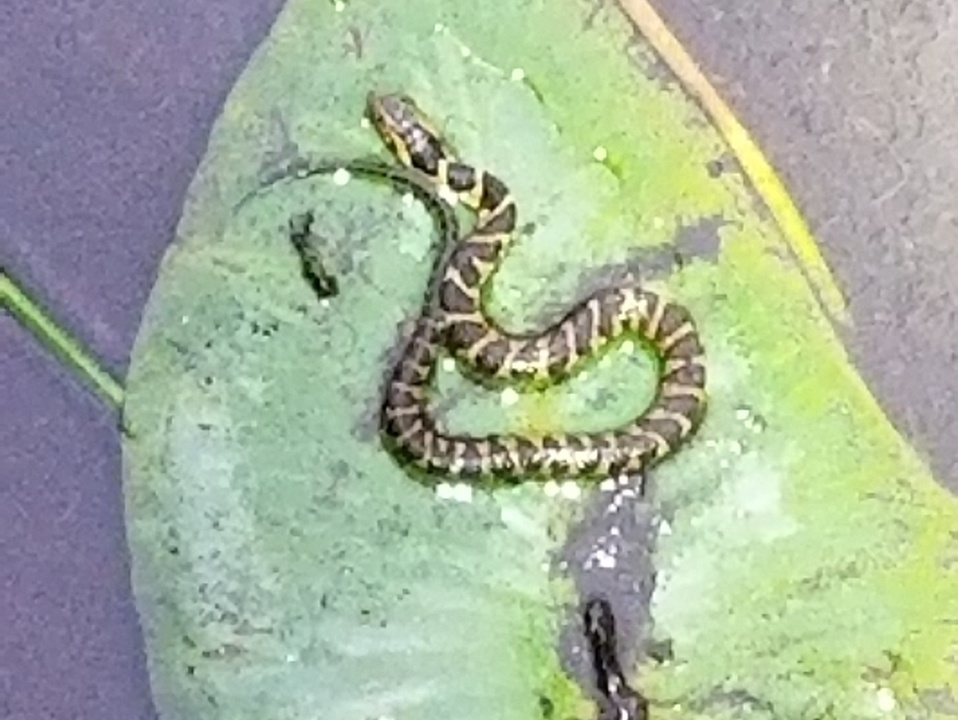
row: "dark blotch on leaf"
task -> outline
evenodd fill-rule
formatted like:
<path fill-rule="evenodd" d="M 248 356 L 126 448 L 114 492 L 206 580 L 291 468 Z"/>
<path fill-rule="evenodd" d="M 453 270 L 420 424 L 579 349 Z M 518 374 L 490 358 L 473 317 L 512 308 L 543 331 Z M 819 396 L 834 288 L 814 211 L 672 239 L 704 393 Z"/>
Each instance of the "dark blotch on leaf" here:
<path fill-rule="evenodd" d="M 646 650 L 646 655 L 658 663 L 663 663 L 672 660 L 674 656 L 672 639 L 667 638 L 666 639 L 654 640 L 649 643 Z"/>
<path fill-rule="evenodd" d="M 338 281 L 336 277 L 329 273 L 320 255 L 317 242 L 321 239 L 312 232 L 311 228 L 314 218 L 313 213 L 305 213 L 290 219 L 289 224 L 289 238 L 300 257 L 302 275 L 309 283 L 318 298 L 323 299 L 335 296 L 339 293 Z"/>
<path fill-rule="evenodd" d="M 719 159 L 715 159 L 706 163 L 706 169 L 710 177 L 717 178 L 721 176 L 724 170 L 724 163 Z"/>

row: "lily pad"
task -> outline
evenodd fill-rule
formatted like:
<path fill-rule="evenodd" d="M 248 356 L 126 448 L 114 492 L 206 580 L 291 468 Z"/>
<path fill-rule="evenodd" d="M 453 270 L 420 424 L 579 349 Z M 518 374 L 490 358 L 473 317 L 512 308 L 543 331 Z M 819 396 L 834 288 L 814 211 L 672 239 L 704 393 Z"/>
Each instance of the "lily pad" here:
<path fill-rule="evenodd" d="M 435 249 L 434 229 L 424 208 L 379 185 L 324 176 L 267 185 L 267 177 L 294 162 L 385 154 L 373 131 L 359 121 L 370 88 L 409 92 L 432 116 L 464 157 L 505 177 L 518 201 L 523 235 L 495 278 L 489 304 L 495 317 L 517 330 L 552 320 L 591 289 L 631 270 L 693 310 L 707 345 L 711 399 L 709 418 L 693 443 L 654 471 L 661 529 L 655 563 L 659 573 L 651 609 L 657 639 L 671 642 L 672 658 L 655 662 L 635 645 L 626 654 L 639 660 L 630 673 L 659 718 L 941 718 L 953 716 L 958 608 L 956 507 L 889 424 L 856 374 L 780 234 L 738 172 L 713 172 L 728 150 L 688 97 L 662 76 L 650 51 L 618 10 L 575 0 L 477 3 L 290 0 L 225 103 L 144 315 L 129 376 L 126 404 L 125 483 L 135 596 L 142 619 L 156 704 L 163 719 L 483 719 L 590 718 L 595 707 L 557 655 L 557 639 L 584 569 L 560 561 L 596 503 L 639 514 L 649 508 L 621 489 L 530 484 L 494 489 L 422 485 L 398 467 L 378 442 L 375 419 L 381 383 L 407 320 L 417 312 Z M 542 393 L 509 397 L 469 384 L 454 367 L 440 372 L 436 401 L 452 427 L 474 430 L 602 427 L 640 411 L 654 389 L 653 365 L 627 342 L 574 381 Z M 339 294 L 321 301 L 311 292 L 287 235 L 290 218 L 313 211 L 319 252 L 337 281 Z M 626 589 L 643 602 L 643 568 L 627 567 L 631 538 L 610 528 L 598 569 L 635 579 Z"/>

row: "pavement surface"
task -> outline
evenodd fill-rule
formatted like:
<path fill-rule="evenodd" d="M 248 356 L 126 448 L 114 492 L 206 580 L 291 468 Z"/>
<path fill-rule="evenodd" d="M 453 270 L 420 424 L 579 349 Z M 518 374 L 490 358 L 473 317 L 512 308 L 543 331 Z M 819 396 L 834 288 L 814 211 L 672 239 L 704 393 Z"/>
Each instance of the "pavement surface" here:
<path fill-rule="evenodd" d="M 951 370 L 958 355 L 958 245 L 952 241 L 958 219 L 953 200 L 958 182 L 958 78 L 958 11 L 942 0 L 923 3 L 882 0 L 854 6 L 834 0 L 777 5 L 747 0 L 728 11 L 707 0 L 660 0 L 656 7 L 712 78 L 786 179 L 847 295 L 855 325 L 844 333 L 853 358 L 897 427 L 926 455 L 940 481 L 958 490 L 958 444 L 953 444 L 958 379 Z M 115 373 L 122 375 L 157 264 L 174 231 L 182 200 L 222 101 L 280 5 L 280 0 L 166 0 L 89 0 L 68 4 L 45 0 L 7 0 L 0 9 L 0 154 L 4 191 L 0 196 L 0 264 L 41 298 Z M 57 364 L 10 317 L 0 316 L 0 628 L 0 719 L 152 719 L 141 639 L 130 594 L 122 520 L 119 447 L 114 415 Z"/>
<path fill-rule="evenodd" d="M 655 6 L 701 65 L 784 178 L 845 293 L 854 324 L 842 337 L 862 375 L 894 424 L 928 460 L 937 478 L 955 492 L 958 488 L 958 415 L 955 411 L 958 394 L 958 207 L 954 202 L 958 180 L 958 84 L 958 7 L 941 0 L 921 3 L 881 0 L 866 3 L 824 2 L 771 3 L 749 0 L 731 5 L 706 0 L 659 0 Z"/>

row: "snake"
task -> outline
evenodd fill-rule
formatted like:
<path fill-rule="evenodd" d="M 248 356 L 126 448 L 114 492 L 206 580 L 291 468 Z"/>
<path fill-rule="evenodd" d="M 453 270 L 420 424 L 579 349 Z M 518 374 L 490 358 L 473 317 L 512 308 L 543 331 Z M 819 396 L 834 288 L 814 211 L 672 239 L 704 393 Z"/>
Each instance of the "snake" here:
<path fill-rule="evenodd" d="M 589 472 L 641 471 L 648 462 L 660 460 L 695 432 L 703 417 L 706 402 L 704 352 L 688 310 L 638 287 L 610 288 L 581 301 L 561 321 L 541 334 L 509 334 L 489 320 L 479 304 L 480 293 L 515 229 L 516 211 L 507 186 L 494 176 L 457 161 L 425 115 L 407 96 L 369 94 L 366 108 L 380 135 L 402 164 L 398 167 L 370 161 L 328 162 L 294 172 L 296 179 L 343 170 L 374 180 L 382 180 L 419 198 L 438 227 L 438 252 L 419 315 L 402 354 L 390 373 L 381 409 L 381 429 L 418 464 L 464 476 L 506 469 L 513 473 L 556 470 L 582 474 Z M 429 414 L 426 398 L 440 350 L 445 347 L 490 377 L 517 379 L 554 378 L 571 373 L 576 361 L 628 330 L 636 331 L 657 349 L 664 366 L 656 399 L 649 411 L 616 431 L 531 437 L 503 435 L 476 437 L 443 433 Z M 598 689 L 605 702 L 597 720 L 647 720 L 648 700 L 629 686 L 618 660 L 616 622 L 608 600 L 594 596 L 586 601 L 581 618 Z M 289 238 L 301 258 L 303 273 L 320 297 L 335 295 L 338 288 L 310 244 L 313 215 L 309 213 L 290 222 Z M 458 220 L 451 207 L 429 190 L 430 186 L 457 193 L 457 198 L 477 211 L 478 221 L 472 232 L 460 240 Z"/>
<path fill-rule="evenodd" d="M 578 302 L 560 319 L 540 332 L 512 333 L 490 318 L 483 305 L 487 287 L 517 235 L 518 209 L 507 183 L 496 175 L 462 161 L 426 114 L 408 94 L 369 92 L 366 104 L 367 116 L 382 141 L 402 167 L 418 172 L 441 193 L 475 212 L 476 221 L 470 232 L 455 241 L 437 271 L 418 319 L 400 357 L 388 373 L 380 409 L 379 425 L 383 439 L 396 457 L 431 474 L 439 474 L 463 480 L 603 477 L 638 474 L 667 458 L 695 434 L 703 421 L 707 405 L 705 351 L 690 310 L 633 282 L 601 289 Z M 655 395 L 649 407 L 625 424 L 601 431 L 573 432 L 467 434 L 449 432 L 438 420 L 429 403 L 430 388 L 441 352 L 446 350 L 475 375 L 488 381 L 544 384 L 561 382 L 583 367 L 583 362 L 626 333 L 637 336 L 655 355 L 659 371 Z"/>

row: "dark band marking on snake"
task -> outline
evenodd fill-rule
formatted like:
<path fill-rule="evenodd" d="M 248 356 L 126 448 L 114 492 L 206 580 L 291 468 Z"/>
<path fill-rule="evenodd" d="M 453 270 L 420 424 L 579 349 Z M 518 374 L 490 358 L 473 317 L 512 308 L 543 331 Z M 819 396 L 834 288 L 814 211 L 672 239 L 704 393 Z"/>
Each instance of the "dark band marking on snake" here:
<path fill-rule="evenodd" d="M 510 480 L 563 476 L 602 476 L 638 472 L 665 459 L 698 430 L 706 409 L 704 350 L 690 312 L 684 307 L 634 284 L 603 289 L 575 305 L 562 319 L 541 333 L 510 333 L 489 319 L 482 305 L 483 290 L 515 236 L 517 209 L 505 181 L 457 159 L 416 103 L 404 95 L 369 95 L 367 111 L 381 138 L 403 166 L 421 172 L 439 188 L 452 193 L 478 216 L 473 231 L 457 241 L 441 267 L 401 359 L 391 370 L 381 408 L 380 425 L 385 440 L 397 456 L 426 471 L 469 479 L 492 476 Z M 442 348 L 450 350 L 461 363 L 481 377 L 506 381 L 556 382 L 570 376 L 589 358 L 625 332 L 639 335 L 658 357 L 660 374 L 656 395 L 649 408 L 625 425 L 608 431 L 540 436 L 452 434 L 440 426 L 428 406 L 428 392 Z"/>

